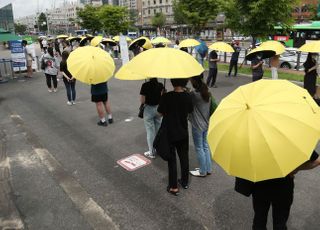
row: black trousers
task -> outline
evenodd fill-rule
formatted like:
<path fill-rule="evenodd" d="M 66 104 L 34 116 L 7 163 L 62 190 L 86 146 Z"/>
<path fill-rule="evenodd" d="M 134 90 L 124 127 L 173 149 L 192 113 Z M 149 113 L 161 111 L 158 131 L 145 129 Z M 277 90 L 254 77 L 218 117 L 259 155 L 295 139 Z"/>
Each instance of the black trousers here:
<path fill-rule="evenodd" d="M 253 83 L 255 81 L 261 80 L 263 77 L 263 75 L 259 76 L 253 76 L 252 79 Z"/>
<path fill-rule="evenodd" d="M 209 68 L 209 73 L 207 79 L 207 85 L 212 87 L 213 86 L 215 85 L 217 76 L 217 68 Z"/>
<path fill-rule="evenodd" d="M 176 151 L 179 157 L 181 169 L 181 181 L 183 185 L 188 185 L 189 173 L 189 159 L 188 155 L 189 145 L 189 139 L 187 138 L 182 140 L 171 143 L 170 144 L 170 153 L 172 157 L 168 160 L 169 181 L 169 187 L 172 188 L 177 188 L 177 172 L 176 155 Z"/>
<path fill-rule="evenodd" d="M 294 184 L 292 179 L 279 182 L 274 185 L 270 186 L 269 185 L 255 186 L 252 196 L 253 202 L 254 213 L 254 217 L 252 229 L 255 230 L 266 230 L 267 219 L 270 206 L 272 206 L 273 230 L 287 230 L 286 224 L 289 217 L 290 211 L 291 206 L 293 201 L 293 194 Z"/>
<path fill-rule="evenodd" d="M 231 76 L 231 74 L 234 66 L 235 69 L 234 74 L 234 76 L 237 76 L 238 66 L 238 61 L 237 60 L 235 61 L 231 60 L 233 61 L 230 61 L 229 70 L 228 76 Z"/>
<path fill-rule="evenodd" d="M 45 74 L 46 78 L 46 81 L 48 88 L 52 88 L 51 81 L 52 80 L 54 88 L 57 88 L 57 76 L 55 75 Z"/>

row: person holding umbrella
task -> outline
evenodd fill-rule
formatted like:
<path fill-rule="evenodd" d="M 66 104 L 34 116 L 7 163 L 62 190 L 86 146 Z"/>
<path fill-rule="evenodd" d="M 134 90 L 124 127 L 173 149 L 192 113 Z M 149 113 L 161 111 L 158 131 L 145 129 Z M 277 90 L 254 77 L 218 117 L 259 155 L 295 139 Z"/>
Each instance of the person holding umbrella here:
<path fill-rule="evenodd" d="M 263 66 L 262 55 L 261 53 L 257 53 L 253 59 L 251 61 L 252 76 L 252 80 L 253 82 L 259 80 L 263 78 L 264 70 L 263 71 Z"/>
<path fill-rule="evenodd" d="M 318 74 L 317 71 L 317 66 L 318 68 L 317 61 L 318 55 L 315 53 L 308 53 L 307 59 L 305 63 L 303 65 L 305 70 L 304 81 L 304 87 L 307 91 L 308 89 L 309 94 L 314 98 L 316 94 L 316 83 Z"/>

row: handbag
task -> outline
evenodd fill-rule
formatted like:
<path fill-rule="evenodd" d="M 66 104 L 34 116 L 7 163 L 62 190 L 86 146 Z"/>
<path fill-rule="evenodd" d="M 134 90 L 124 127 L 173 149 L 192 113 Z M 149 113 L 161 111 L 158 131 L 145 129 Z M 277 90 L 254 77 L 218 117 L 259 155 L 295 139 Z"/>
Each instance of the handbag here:
<path fill-rule="evenodd" d="M 144 109 L 145 108 L 145 104 L 141 104 L 139 108 L 139 110 L 138 117 L 143 119 Z"/>
<path fill-rule="evenodd" d="M 153 147 L 156 151 L 156 154 L 160 156 L 163 160 L 167 161 L 169 160 L 171 156 L 170 151 L 170 145 L 168 137 L 168 133 L 166 125 L 164 119 L 163 120 L 159 129 L 156 135 L 153 143 Z"/>
<path fill-rule="evenodd" d="M 252 194 L 254 187 L 254 182 L 249 181 L 241 178 L 236 177 L 235 180 L 235 191 L 243 195 L 248 197 Z"/>

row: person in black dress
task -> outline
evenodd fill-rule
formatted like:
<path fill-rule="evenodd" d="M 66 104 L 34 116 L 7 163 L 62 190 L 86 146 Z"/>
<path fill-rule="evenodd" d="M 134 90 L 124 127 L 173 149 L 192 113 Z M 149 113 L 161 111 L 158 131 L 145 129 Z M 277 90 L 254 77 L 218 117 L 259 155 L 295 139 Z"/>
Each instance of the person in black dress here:
<path fill-rule="evenodd" d="M 188 120 L 187 121 L 188 114 L 192 113 L 193 109 L 192 99 L 189 93 L 184 90 L 188 82 L 188 79 L 171 79 L 174 90 L 170 92 L 163 94 L 160 100 L 160 102 L 157 110 L 163 117 L 162 123 L 166 123 L 168 139 L 170 147 L 170 157 L 168 160 L 169 182 L 167 189 L 168 192 L 174 195 L 178 195 L 178 182 L 184 189 L 188 189 L 189 179 L 189 158 L 188 154 L 189 148 Z M 176 151 L 179 157 L 181 169 L 181 179 L 177 179 Z"/>
<path fill-rule="evenodd" d="M 303 66 L 304 66 L 305 71 L 304 82 L 304 88 L 308 91 L 310 95 L 314 98 L 316 93 L 316 89 L 317 71 L 317 54 L 315 53 L 309 53 L 306 61 Z"/>

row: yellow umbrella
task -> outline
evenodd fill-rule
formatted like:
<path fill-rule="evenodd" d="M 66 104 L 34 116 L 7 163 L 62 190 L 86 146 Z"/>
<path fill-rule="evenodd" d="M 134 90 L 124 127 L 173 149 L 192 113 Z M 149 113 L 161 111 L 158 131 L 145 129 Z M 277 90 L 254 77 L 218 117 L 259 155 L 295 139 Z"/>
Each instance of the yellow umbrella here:
<path fill-rule="evenodd" d="M 145 49 L 151 49 L 153 47 L 151 42 L 149 38 L 145 37 L 141 36 L 143 37 L 136 38 L 138 39 L 133 40 L 129 46 L 129 50 L 130 50 L 136 45 L 140 47 L 143 47 Z"/>
<path fill-rule="evenodd" d="M 91 84 L 96 84 L 100 83 L 105 82 L 110 79 L 113 75 L 115 69 L 115 65 L 113 60 L 109 54 L 100 48 L 91 46 L 86 46 L 84 47 L 80 47 L 75 50 L 71 52 L 69 57 L 67 60 L 68 69 L 74 78 L 84 83 Z"/>
<path fill-rule="evenodd" d="M 120 40 L 120 36 L 114 36 L 112 39 L 117 42 L 121 41 Z M 132 40 L 132 39 L 126 36 L 125 35 L 126 39 L 127 42 L 131 42 Z"/>
<path fill-rule="evenodd" d="M 102 36 L 97 36 L 95 37 L 91 40 L 90 45 L 95 47 L 99 45 L 103 38 Z"/>
<path fill-rule="evenodd" d="M 208 134 L 208 140 L 213 158 L 228 174 L 255 182 L 270 179 L 284 177 L 310 158 L 312 152 L 316 146 L 320 136 L 320 109 L 306 90 L 286 80 L 261 80 L 240 87 L 223 99 L 210 119 Z"/>
<path fill-rule="evenodd" d="M 277 41 L 265 41 L 267 42 L 263 42 L 259 47 L 262 49 L 268 50 L 272 50 L 276 52 L 276 55 L 279 55 L 285 52 L 285 46 L 281 43 Z"/>
<path fill-rule="evenodd" d="M 130 70 L 130 64 L 128 68 L 128 63 L 127 63 L 119 69 L 115 76 L 115 78 L 119 79 L 120 80 L 144 80 L 148 78 L 149 77 L 139 74 L 135 73 Z"/>
<path fill-rule="evenodd" d="M 158 43 L 167 44 L 171 44 L 171 41 L 168 39 L 164 37 L 157 37 L 151 40 L 152 45 L 153 44 L 160 44 Z"/>
<path fill-rule="evenodd" d="M 200 42 L 194 39 L 184 39 L 186 40 L 182 40 L 179 44 L 180 49 L 181 48 L 186 47 L 194 47 L 200 45 Z"/>
<path fill-rule="evenodd" d="M 77 41 L 79 41 L 83 38 L 77 37 L 70 36 L 72 37 L 68 37 L 66 40 L 70 42 L 72 42 L 76 40 Z"/>
<path fill-rule="evenodd" d="M 276 53 L 274 50 L 267 50 L 263 47 L 260 47 L 260 46 L 252 50 L 246 55 L 246 59 L 251 61 L 254 57 L 256 57 L 257 54 L 259 54 L 263 57 L 260 58 L 264 59 L 273 57 Z"/>
<path fill-rule="evenodd" d="M 109 44 L 111 46 L 116 46 L 117 44 L 115 41 L 109 38 L 103 38 L 101 42 L 101 43 L 105 44 Z"/>
<path fill-rule="evenodd" d="M 62 35 L 59 35 L 55 38 L 60 39 L 65 39 L 69 37 L 69 36 L 61 34 Z"/>
<path fill-rule="evenodd" d="M 170 79 L 175 78 L 188 78 L 194 76 L 200 75 L 204 70 L 202 66 L 190 55 L 183 51 L 171 48 L 158 48 L 145 51 L 136 56 L 123 67 L 128 68 L 126 71 L 129 72 L 134 73 L 135 76 L 145 76 L 151 78 L 155 77 L 162 78 Z M 120 78 L 117 72 L 116 78 Z"/>
<path fill-rule="evenodd" d="M 299 51 L 303 52 L 318 53 L 320 52 L 320 41 L 313 41 L 315 42 L 310 42 L 306 44 L 305 44 L 299 48 Z"/>
<path fill-rule="evenodd" d="M 223 52 L 232 52 L 230 53 L 234 52 L 234 50 L 231 45 L 228 44 L 224 42 L 216 42 L 209 46 L 209 49 Z"/>

